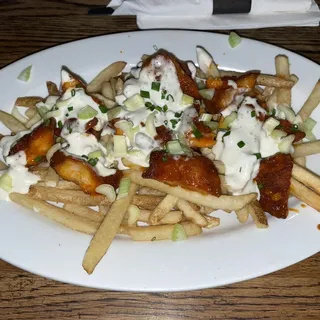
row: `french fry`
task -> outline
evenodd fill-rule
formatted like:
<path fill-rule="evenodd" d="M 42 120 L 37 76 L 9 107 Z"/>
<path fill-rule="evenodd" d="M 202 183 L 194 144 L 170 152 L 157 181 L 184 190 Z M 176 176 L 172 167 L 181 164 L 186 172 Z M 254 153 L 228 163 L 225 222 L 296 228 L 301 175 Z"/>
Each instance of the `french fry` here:
<path fill-rule="evenodd" d="M 82 191 L 78 190 L 67 190 L 54 188 L 50 187 L 32 186 L 29 192 L 29 196 L 35 199 L 49 201 L 67 203 L 71 203 L 86 206 L 93 206 L 105 204 L 110 204 L 109 200 L 104 196 L 100 195 L 93 196 L 86 194 Z"/>
<path fill-rule="evenodd" d="M 291 182 L 290 191 L 295 197 L 313 207 L 315 210 L 320 211 L 320 195 L 319 195 L 295 179 L 291 177 Z"/>
<path fill-rule="evenodd" d="M 236 210 L 236 215 L 239 222 L 241 223 L 245 223 L 248 219 L 250 212 L 250 208 L 249 206 L 245 206 L 245 207 L 237 211 Z"/>
<path fill-rule="evenodd" d="M 320 153 L 320 140 L 315 140 L 317 141 L 313 141 L 302 143 L 294 144 L 294 149 L 293 158 L 303 157 Z"/>
<path fill-rule="evenodd" d="M 132 203 L 142 209 L 150 210 L 154 210 L 157 205 L 162 201 L 164 197 L 149 195 L 136 195 L 133 199 Z"/>
<path fill-rule="evenodd" d="M 265 88 L 262 93 L 263 97 L 264 95 L 265 100 L 269 100 L 268 99 L 271 95 L 273 92 L 275 88 L 271 87 L 265 87 Z"/>
<path fill-rule="evenodd" d="M 10 130 L 14 133 L 16 133 L 27 130 L 27 127 L 10 114 L 7 113 L 1 110 L 0 111 L 0 121 Z"/>
<path fill-rule="evenodd" d="M 285 79 L 290 80 L 290 73 L 289 60 L 287 56 L 283 55 L 277 55 L 275 59 L 276 75 Z M 291 107 L 291 89 L 283 88 L 279 88 L 278 92 L 277 93 L 277 100 L 279 104 L 284 105 Z"/>
<path fill-rule="evenodd" d="M 306 167 L 306 157 L 297 157 L 299 158 L 294 158 L 294 163 L 295 163 L 302 167 Z"/>
<path fill-rule="evenodd" d="M 29 119 L 33 118 L 38 112 L 36 108 L 28 108 L 25 113 L 26 117 Z"/>
<path fill-rule="evenodd" d="M 104 220 L 104 215 L 101 213 L 89 208 L 85 206 L 81 206 L 76 204 L 64 204 L 63 209 L 67 210 L 67 211 L 72 213 L 78 216 L 97 222 L 102 222 L 103 218 Z"/>
<path fill-rule="evenodd" d="M 86 88 L 88 93 L 100 92 L 102 83 L 108 81 L 112 78 L 117 76 L 125 67 L 127 63 L 122 61 L 118 61 L 113 63 L 104 69 L 88 84 L 87 88 Z"/>
<path fill-rule="evenodd" d="M 124 83 L 122 79 L 121 78 L 117 78 L 115 85 L 116 96 L 117 95 L 121 95 L 123 93 L 124 87 Z"/>
<path fill-rule="evenodd" d="M 56 187 L 58 183 L 60 178 L 58 174 L 50 167 L 49 167 L 46 175 L 44 179 L 45 185 L 47 187 Z"/>
<path fill-rule="evenodd" d="M 172 233 L 175 225 L 162 225 L 160 226 L 155 226 L 135 227 L 121 226 L 119 229 L 119 233 L 128 235 L 135 241 L 154 241 L 170 239 L 172 238 Z M 182 222 L 181 224 L 186 232 L 187 236 L 194 236 L 202 233 L 202 229 L 197 225 L 191 222 Z"/>
<path fill-rule="evenodd" d="M 178 211 L 171 211 L 166 214 L 159 222 L 159 225 L 168 224 L 174 224 L 179 223 L 182 219 L 182 212 L 177 210 Z M 140 214 L 138 218 L 138 221 L 148 223 L 149 221 L 150 216 L 152 213 L 152 211 L 143 209 L 141 209 L 140 212 Z"/>
<path fill-rule="evenodd" d="M 85 254 L 82 265 L 88 274 L 91 274 L 94 270 L 96 266 L 104 255 L 105 255 L 119 228 L 122 220 L 128 208 L 133 197 L 137 190 L 137 184 L 131 183 L 128 195 L 124 198 L 118 199 L 113 203 L 108 213 L 105 217 L 91 241 L 89 246 Z"/>
<path fill-rule="evenodd" d="M 315 108 L 319 105 L 320 101 L 320 81 L 318 81 L 312 91 L 308 98 L 298 113 L 303 121 L 307 119 L 311 115 Z"/>
<path fill-rule="evenodd" d="M 61 208 L 59 208 L 44 201 L 33 199 L 26 195 L 22 194 L 14 193 L 10 193 L 9 198 L 14 202 L 24 207 L 40 213 L 45 216 L 67 227 L 77 231 L 89 234 L 94 234 L 99 226 L 99 223 L 82 217 L 77 216 Z"/>
<path fill-rule="evenodd" d="M 149 220 L 152 225 L 158 224 L 159 220 L 161 220 L 168 212 L 172 210 L 173 206 L 174 207 L 178 200 L 178 198 L 169 194 L 167 194 L 164 198 L 156 207 L 151 215 Z"/>
<path fill-rule="evenodd" d="M 216 227 L 220 225 L 220 219 L 216 217 L 211 217 L 213 216 L 206 215 L 205 218 L 207 221 L 207 223 L 206 228 L 209 229 Z"/>
<path fill-rule="evenodd" d="M 268 223 L 267 218 L 265 213 L 262 209 L 258 201 L 256 200 L 249 204 L 248 207 L 249 212 L 252 217 L 255 224 L 256 224 L 257 228 L 268 228 Z"/>
<path fill-rule="evenodd" d="M 271 111 L 278 105 L 278 94 L 279 88 L 274 88 L 273 92 L 272 93 L 268 98 L 266 102 L 267 104 L 268 110 Z"/>
<path fill-rule="evenodd" d="M 179 199 L 177 202 L 177 206 L 183 213 L 186 218 L 201 227 L 206 227 L 208 224 L 208 222 L 204 216 L 200 214 L 200 212 L 193 209 L 190 205 L 188 201 Z"/>
<path fill-rule="evenodd" d="M 99 212 L 104 215 L 105 215 L 107 214 L 109 210 L 111 205 L 99 205 Z"/>
<path fill-rule="evenodd" d="M 140 185 L 145 186 L 162 191 L 185 200 L 190 201 L 201 206 L 202 205 L 210 207 L 214 209 L 231 210 L 238 210 L 242 208 L 256 199 L 257 195 L 256 193 L 246 194 L 248 195 L 233 196 L 229 196 L 223 195 L 219 197 L 215 197 L 211 195 L 205 195 L 192 191 L 186 190 L 180 187 L 173 187 L 161 182 L 151 179 L 144 179 L 141 172 L 134 171 L 130 173 L 130 179 L 134 182 Z"/>
<path fill-rule="evenodd" d="M 108 80 L 107 82 L 103 82 L 101 86 L 101 94 L 108 99 L 113 100 L 113 102 L 115 97 L 114 95 L 111 84 Z"/>
<path fill-rule="evenodd" d="M 0 172 L 2 170 L 6 170 L 8 168 L 4 162 L 0 161 Z"/>
<path fill-rule="evenodd" d="M 108 109 L 110 109 L 116 106 L 117 104 L 116 102 L 112 100 L 107 98 L 101 94 L 97 93 L 92 93 L 91 95 L 96 98 L 100 100 Z"/>
<path fill-rule="evenodd" d="M 200 206 L 200 213 L 205 215 L 209 214 L 213 212 L 212 208 L 205 206 Z"/>
<path fill-rule="evenodd" d="M 26 124 L 25 124 L 28 129 L 29 129 L 38 122 L 42 119 L 40 115 L 38 114 L 40 113 L 36 113 L 31 119 L 30 118 Z"/>
<path fill-rule="evenodd" d="M 40 178 L 40 181 L 44 181 L 48 171 L 48 168 L 41 167 L 37 166 L 38 167 L 32 167 L 28 170 L 32 173 L 36 175 Z"/>
<path fill-rule="evenodd" d="M 142 187 L 138 190 L 138 194 L 143 195 L 149 195 L 160 196 L 164 196 L 167 195 L 163 192 L 161 192 L 157 190 L 146 187 Z"/>
<path fill-rule="evenodd" d="M 30 108 L 32 108 L 36 107 L 36 104 L 40 102 L 42 102 L 45 100 L 41 97 L 35 96 L 28 96 L 24 97 L 21 97 L 17 98 L 15 102 L 15 106 Z"/>
<path fill-rule="evenodd" d="M 61 94 L 57 86 L 54 82 L 48 81 L 47 80 L 46 84 L 48 92 L 48 95 L 51 96 L 60 96 Z"/>
<path fill-rule="evenodd" d="M 116 95 L 116 80 L 114 77 L 110 79 L 110 83 L 113 91 L 113 94 Z"/>
<path fill-rule="evenodd" d="M 292 177 L 302 183 L 306 186 L 313 189 L 313 190 L 319 194 L 320 194 L 320 177 L 314 173 L 305 168 L 302 167 L 294 163 L 292 173 Z"/>

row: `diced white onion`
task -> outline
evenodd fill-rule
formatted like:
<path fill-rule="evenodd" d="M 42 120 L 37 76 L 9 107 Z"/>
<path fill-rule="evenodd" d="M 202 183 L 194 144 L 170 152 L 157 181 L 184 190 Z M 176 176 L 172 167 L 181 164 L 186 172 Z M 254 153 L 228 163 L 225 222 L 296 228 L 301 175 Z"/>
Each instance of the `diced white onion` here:
<path fill-rule="evenodd" d="M 179 155 L 177 154 L 182 154 L 184 153 L 179 141 L 178 140 L 174 140 L 172 141 L 168 141 L 167 144 L 167 149 L 169 153 Z"/>
<path fill-rule="evenodd" d="M 114 144 L 114 157 L 125 157 L 127 156 L 127 152 L 126 137 L 121 135 L 115 135 L 113 136 Z"/>
<path fill-rule="evenodd" d="M 269 117 L 265 123 L 264 123 L 262 128 L 264 129 L 267 134 L 267 135 L 271 135 L 272 132 L 280 123 L 281 122 L 272 117 L 270 117 L 270 119 Z"/>
<path fill-rule="evenodd" d="M 28 119 L 21 114 L 16 106 L 14 106 L 11 113 L 14 118 L 15 118 L 22 123 L 24 123 L 24 124 L 28 122 Z"/>
<path fill-rule="evenodd" d="M 128 225 L 130 226 L 134 226 L 139 218 L 140 214 L 140 209 L 135 205 L 130 205 L 128 209 L 129 216 L 128 219 Z"/>
<path fill-rule="evenodd" d="M 278 145 L 278 147 L 281 153 L 290 154 L 293 150 L 292 144 L 295 138 L 295 136 L 294 135 L 290 135 L 282 139 L 281 138 L 281 142 Z"/>
<path fill-rule="evenodd" d="M 213 97 L 215 93 L 215 90 L 213 89 L 201 89 L 203 90 L 199 90 L 199 94 L 204 98 L 208 100 L 211 100 Z"/>
<path fill-rule="evenodd" d="M 124 103 L 125 107 L 130 111 L 133 111 L 141 108 L 144 107 L 145 103 L 143 98 L 138 94 L 135 95 L 125 100 Z"/>
<path fill-rule="evenodd" d="M 105 195 L 108 199 L 111 202 L 115 201 L 116 197 L 116 194 L 113 186 L 108 184 L 100 184 L 95 190 L 97 193 Z"/>
<path fill-rule="evenodd" d="M 147 132 L 150 136 L 154 138 L 157 134 L 156 129 L 154 122 L 155 118 L 155 113 L 151 113 L 147 118 L 145 126 Z"/>

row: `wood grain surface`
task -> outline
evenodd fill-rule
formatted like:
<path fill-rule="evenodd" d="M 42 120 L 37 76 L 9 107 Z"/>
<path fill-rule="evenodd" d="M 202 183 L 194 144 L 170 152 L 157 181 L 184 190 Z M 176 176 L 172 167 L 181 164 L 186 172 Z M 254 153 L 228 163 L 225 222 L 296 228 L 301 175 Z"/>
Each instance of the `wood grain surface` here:
<path fill-rule="evenodd" d="M 169 319 L 320 319 L 320 253 L 306 260 L 283 270 L 252 280 L 219 288 L 179 293 L 130 293 L 103 291 L 69 285 L 36 276 L 0 261 L 0 319 L 6 320 L 27 319 L 31 320 L 38 319 L 86 319 L 90 320 L 119 319 L 137 319 L 142 320 Z M 0 68 L 24 56 L 58 44 L 98 35 L 134 30 L 138 30 L 134 17 L 87 16 L 88 8 L 106 5 L 106 0 L 37 0 L 6 1 L 0 0 Z M 237 31 L 240 35 L 274 44 L 296 52 L 320 64 L 320 36 L 319 27 L 302 27 L 300 28 L 279 28 Z"/>

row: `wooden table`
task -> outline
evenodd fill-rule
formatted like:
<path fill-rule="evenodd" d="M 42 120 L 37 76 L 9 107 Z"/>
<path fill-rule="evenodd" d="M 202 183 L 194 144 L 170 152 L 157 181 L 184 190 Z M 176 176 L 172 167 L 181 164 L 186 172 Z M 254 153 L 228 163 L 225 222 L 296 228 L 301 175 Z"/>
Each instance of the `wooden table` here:
<path fill-rule="evenodd" d="M 91 319 L 137 319 L 141 320 L 166 319 L 320 319 L 320 253 L 293 266 L 266 276 L 232 285 L 213 289 L 179 293 L 129 293 L 102 291 L 59 283 L 36 276 L 0 261 L 0 319 L 10 320 L 23 319 Z M 38 1 L 34 0 L 18 1 L 0 1 L 0 68 L 24 56 L 61 43 L 93 36 L 137 29 L 134 17 L 122 17 L 90 16 L 86 15 L 88 8 L 105 4 L 106 0 L 48 0 Z M 320 35 L 319 28 L 302 27 L 304 28 L 279 28 L 252 30 L 240 30 L 239 35 L 275 44 L 294 51 L 320 63 Z"/>

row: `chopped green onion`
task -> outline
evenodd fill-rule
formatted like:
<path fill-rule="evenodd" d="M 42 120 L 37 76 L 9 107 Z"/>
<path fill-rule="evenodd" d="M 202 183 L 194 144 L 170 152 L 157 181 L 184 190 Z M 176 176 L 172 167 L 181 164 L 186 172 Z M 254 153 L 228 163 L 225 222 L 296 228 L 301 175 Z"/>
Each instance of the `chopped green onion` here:
<path fill-rule="evenodd" d="M 76 93 L 75 89 L 72 89 L 71 92 L 71 96 L 74 97 Z"/>
<path fill-rule="evenodd" d="M 264 184 L 260 183 L 257 184 L 259 190 L 263 189 L 264 188 Z"/>
<path fill-rule="evenodd" d="M 182 110 L 179 114 L 179 112 L 177 112 L 173 115 L 177 118 L 180 118 L 182 116 L 183 112 Z"/>
<path fill-rule="evenodd" d="M 93 159 L 101 157 L 103 155 L 101 150 L 97 150 L 92 152 L 91 151 L 88 155 L 88 158 L 91 159 Z"/>
<path fill-rule="evenodd" d="M 121 135 L 115 135 L 113 136 L 114 144 L 114 156 L 115 158 L 122 157 L 126 157 L 127 155 L 127 150 L 126 137 Z"/>
<path fill-rule="evenodd" d="M 195 138 L 199 139 L 200 138 L 204 136 L 202 134 L 195 125 L 193 125 L 192 128 L 193 136 L 194 134 Z"/>
<path fill-rule="evenodd" d="M 151 87 L 152 90 L 159 91 L 160 89 L 160 84 L 161 86 L 160 82 L 152 82 Z"/>
<path fill-rule="evenodd" d="M 188 238 L 186 232 L 184 228 L 181 224 L 175 224 L 175 225 L 172 232 L 172 241 L 174 242 L 186 240 Z"/>
<path fill-rule="evenodd" d="M 115 107 L 109 110 L 108 109 L 107 116 L 109 121 L 114 119 L 119 115 L 121 111 L 121 107 L 117 106 L 119 107 Z"/>
<path fill-rule="evenodd" d="M 173 129 L 175 129 L 177 124 L 178 124 L 178 121 L 174 119 L 171 119 L 170 121 Z"/>
<path fill-rule="evenodd" d="M 98 161 L 98 158 L 92 158 L 88 160 L 88 163 L 92 166 L 94 167 L 94 165 L 95 167 Z"/>
<path fill-rule="evenodd" d="M 108 112 L 108 108 L 107 107 L 103 105 L 99 105 L 99 108 L 102 114 L 103 113 L 104 114 Z"/>
<path fill-rule="evenodd" d="M 213 89 L 201 89 L 203 90 L 199 90 L 199 94 L 204 98 L 208 100 L 211 100 L 213 97 L 215 93 L 215 90 Z"/>
<path fill-rule="evenodd" d="M 150 102 L 146 102 L 145 105 L 145 106 L 148 110 L 153 111 L 155 110 L 155 106 Z"/>
<path fill-rule="evenodd" d="M 124 101 L 124 106 L 130 111 L 134 111 L 141 108 L 145 105 L 144 98 L 143 100 L 142 95 L 137 94 L 129 98 Z"/>
<path fill-rule="evenodd" d="M 171 99 L 171 102 L 174 102 L 174 98 L 170 93 L 166 98 L 167 101 L 170 101 Z"/>
<path fill-rule="evenodd" d="M 151 113 L 147 118 L 145 127 L 147 132 L 151 137 L 155 137 L 157 135 L 156 128 L 154 123 L 155 117 L 155 113 Z"/>
<path fill-rule="evenodd" d="M 216 130 L 218 128 L 219 124 L 218 122 L 212 121 L 204 121 L 203 123 L 212 130 Z"/>
<path fill-rule="evenodd" d="M 39 155 L 40 156 L 38 156 L 33 160 L 36 162 L 40 162 L 41 161 L 43 157 Z"/>
<path fill-rule="evenodd" d="M 169 106 L 165 105 L 163 107 L 163 112 L 167 112 L 168 111 L 168 107 Z"/>
<path fill-rule="evenodd" d="M 251 117 L 255 117 L 256 116 L 256 112 L 255 111 L 251 111 Z"/>
<path fill-rule="evenodd" d="M 165 99 L 166 98 L 167 90 L 163 89 L 162 88 L 161 95 L 161 99 Z"/>
<path fill-rule="evenodd" d="M 12 189 L 13 181 L 12 183 L 12 178 L 8 173 L 4 173 L 0 178 L 0 188 L 7 192 L 10 192 Z"/>
<path fill-rule="evenodd" d="M 211 121 L 212 117 L 212 115 L 207 113 L 204 113 L 200 116 L 199 121 L 207 122 Z"/>
<path fill-rule="evenodd" d="M 128 195 L 131 182 L 129 178 L 122 178 L 119 185 L 118 194 L 117 199 L 120 199 L 126 197 Z"/>
<path fill-rule="evenodd" d="M 164 123 L 166 125 L 168 125 L 168 120 L 165 120 Z"/>
<path fill-rule="evenodd" d="M 68 106 L 68 111 L 72 111 L 73 110 L 73 106 L 69 107 Z"/>
<path fill-rule="evenodd" d="M 67 117 L 70 115 L 67 113 L 64 115 Z"/>
<path fill-rule="evenodd" d="M 257 159 L 261 159 L 262 158 L 261 153 L 254 153 L 254 155 L 255 155 Z"/>
<path fill-rule="evenodd" d="M 91 107 L 91 106 L 88 105 L 86 106 L 80 110 L 78 114 L 78 118 L 82 120 L 86 120 L 94 117 L 99 113 L 96 110 Z"/>
<path fill-rule="evenodd" d="M 239 35 L 232 31 L 231 33 L 230 31 L 230 34 L 228 38 L 228 41 L 231 47 L 234 48 L 236 47 L 241 43 L 242 39 Z"/>
<path fill-rule="evenodd" d="M 86 159 L 88 159 L 88 157 L 89 156 L 85 155 L 80 156 Z"/>
<path fill-rule="evenodd" d="M 245 145 L 246 144 L 242 141 L 239 141 L 237 144 L 239 148 L 243 148 Z"/>
<path fill-rule="evenodd" d="M 227 116 L 226 116 L 221 125 L 224 128 L 228 128 L 232 122 L 236 120 L 238 115 L 237 116 L 237 112 L 233 111 L 235 112 L 231 112 L 231 114 Z"/>
<path fill-rule="evenodd" d="M 183 94 L 181 102 L 182 105 L 192 105 L 194 101 L 194 98 L 188 95 L 184 94 Z"/>
<path fill-rule="evenodd" d="M 63 127 L 62 121 L 59 120 L 58 123 L 58 127 L 61 128 Z"/>
<path fill-rule="evenodd" d="M 140 90 L 140 96 L 143 98 L 150 98 L 150 94 L 149 91 Z"/>
<path fill-rule="evenodd" d="M 160 112 L 164 111 L 163 110 L 160 106 L 155 106 L 155 109 Z"/>
<path fill-rule="evenodd" d="M 73 130 L 71 129 L 73 128 L 69 128 L 69 134 L 71 134 Z"/>
<path fill-rule="evenodd" d="M 299 126 L 296 124 L 292 124 L 291 127 L 291 131 L 295 132 L 299 131 Z"/>
<path fill-rule="evenodd" d="M 18 79 L 22 81 L 27 82 L 30 78 L 31 73 L 32 65 L 29 66 L 23 70 L 21 72 L 18 76 Z"/>
<path fill-rule="evenodd" d="M 230 135 L 231 133 L 231 131 L 227 131 L 222 137 L 222 142 L 224 142 L 224 138 Z"/>
<path fill-rule="evenodd" d="M 166 150 L 167 149 L 169 153 L 174 154 L 183 154 L 183 150 L 181 146 L 179 141 L 178 140 L 174 140 L 172 141 L 168 141 L 166 146 Z"/>

